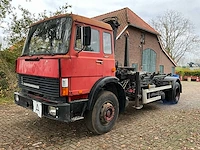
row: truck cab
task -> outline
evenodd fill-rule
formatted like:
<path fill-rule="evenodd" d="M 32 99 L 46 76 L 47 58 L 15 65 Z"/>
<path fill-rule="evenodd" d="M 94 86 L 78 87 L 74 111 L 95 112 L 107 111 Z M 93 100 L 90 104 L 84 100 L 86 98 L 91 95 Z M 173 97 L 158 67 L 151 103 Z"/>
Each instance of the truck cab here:
<path fill-rule="evenodd" d="M 21 89 L 21 93 L 15 93 L 15 103 L 34 110 L 34 102 L 38 102 L 42 107 L 38 114 L 40 117 L 44 115 L 50 118 L 67 121 L 67 122 L 73 120 L 72 111 L 81 111 L 75 113 L 82 113 L 83 110 L 71 110 L 70 105 L 71 103 L 75 104 L 80 101 L 81 105 L 85 105 L 85 101 L 87 101 L 90 92 L 94 84 L 100 79 L 107 76 L 115 76 L 115 69 L 114 50 L 112 28 L 107 24 L 102 22 L 89 19 L 78 15 L 69 14 L 67 15 L 61 15 L 38 22 L 30 26 L 30 28 L 21 57 L 17 59 L 16 71 L 19 78 L 19 86 Z M 53 110 L 57 112 L 55 116 L 48 112 L 52 108 L 51 105 L 63 105 L 60 107 L 65 107 L 65 105 L 70 108 L 63 109 L 71 116 L 62 118 L 58 117 L 59 111 Z M 88 44 L 84 45 L 83 41 L 87 40 L 90 39 Z M 86 35 L 85 31 L 89 29 L 89 34 Z"/>

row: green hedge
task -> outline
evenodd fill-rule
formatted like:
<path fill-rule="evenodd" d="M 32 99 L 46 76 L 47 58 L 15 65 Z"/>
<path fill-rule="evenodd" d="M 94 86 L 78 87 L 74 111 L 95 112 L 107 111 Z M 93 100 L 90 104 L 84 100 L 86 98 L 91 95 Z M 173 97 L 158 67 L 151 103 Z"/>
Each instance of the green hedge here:
<path fill-rule="evenodd" d="M 179 70 L 181 71 L 177 71 L 176 74 L 179 74 L 181 76 L 199 76 L 200 78 L 200 70 L 189 70 L 185 71 L 187 70 L 183 71 L 185 70 Z"/>

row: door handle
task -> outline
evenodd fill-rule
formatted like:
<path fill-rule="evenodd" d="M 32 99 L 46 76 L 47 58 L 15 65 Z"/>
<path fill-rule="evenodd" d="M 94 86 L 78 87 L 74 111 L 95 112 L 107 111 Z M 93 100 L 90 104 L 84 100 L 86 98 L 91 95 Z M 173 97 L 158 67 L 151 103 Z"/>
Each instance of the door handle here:
<path fill-rule="evenodd" d="M 102 64 L 103 64 L 103 60 L 99 59 L 95 61 L 97 62 L 95 63 Z"/>

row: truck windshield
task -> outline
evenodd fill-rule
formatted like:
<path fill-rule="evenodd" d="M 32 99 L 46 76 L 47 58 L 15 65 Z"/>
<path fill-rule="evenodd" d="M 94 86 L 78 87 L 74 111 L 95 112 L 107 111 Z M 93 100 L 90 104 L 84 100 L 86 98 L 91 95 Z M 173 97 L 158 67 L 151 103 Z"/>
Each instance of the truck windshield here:
<path fill-rule="evenodd" d="M 62 18 L 58 18 L 39 23 L 35 25 L 30 28 L 28 36 L 23 50 L 22 55 L 39 55 L 43 54 L 46 55 L 63 54 L 68 52 L 70 40 L 71 31 L 72 19 L 68 17 L 64 17 Z"/>

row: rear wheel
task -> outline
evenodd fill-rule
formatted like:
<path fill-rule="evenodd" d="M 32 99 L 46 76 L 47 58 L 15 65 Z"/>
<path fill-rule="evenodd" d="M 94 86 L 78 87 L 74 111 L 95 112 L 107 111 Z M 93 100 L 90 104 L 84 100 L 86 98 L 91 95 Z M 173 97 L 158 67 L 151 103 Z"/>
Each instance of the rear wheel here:
<path fill-rule="evenodd" d="M 112 92 L 108 91 L 104 91 L 100 93 L 96 101 L 92 110 L 87 112 L 86 117 L 86 125 L 89 130 L 96 134 L 102 134 L 107 132 L 111 130 L 113 127 L 118 117 L 119 111 L 119 104 L 117 98 Z"/>
<path fill-rule="evenodd" d="M 180 85 L 178 82 L 176 82 L 173 89 L 169 91 L 166 91 L 165 93 L 165 97 L 166 101 L 172 103 L 173 104 L 177 104 L 180 98 L 180 92 L 181 94 Z"/>

